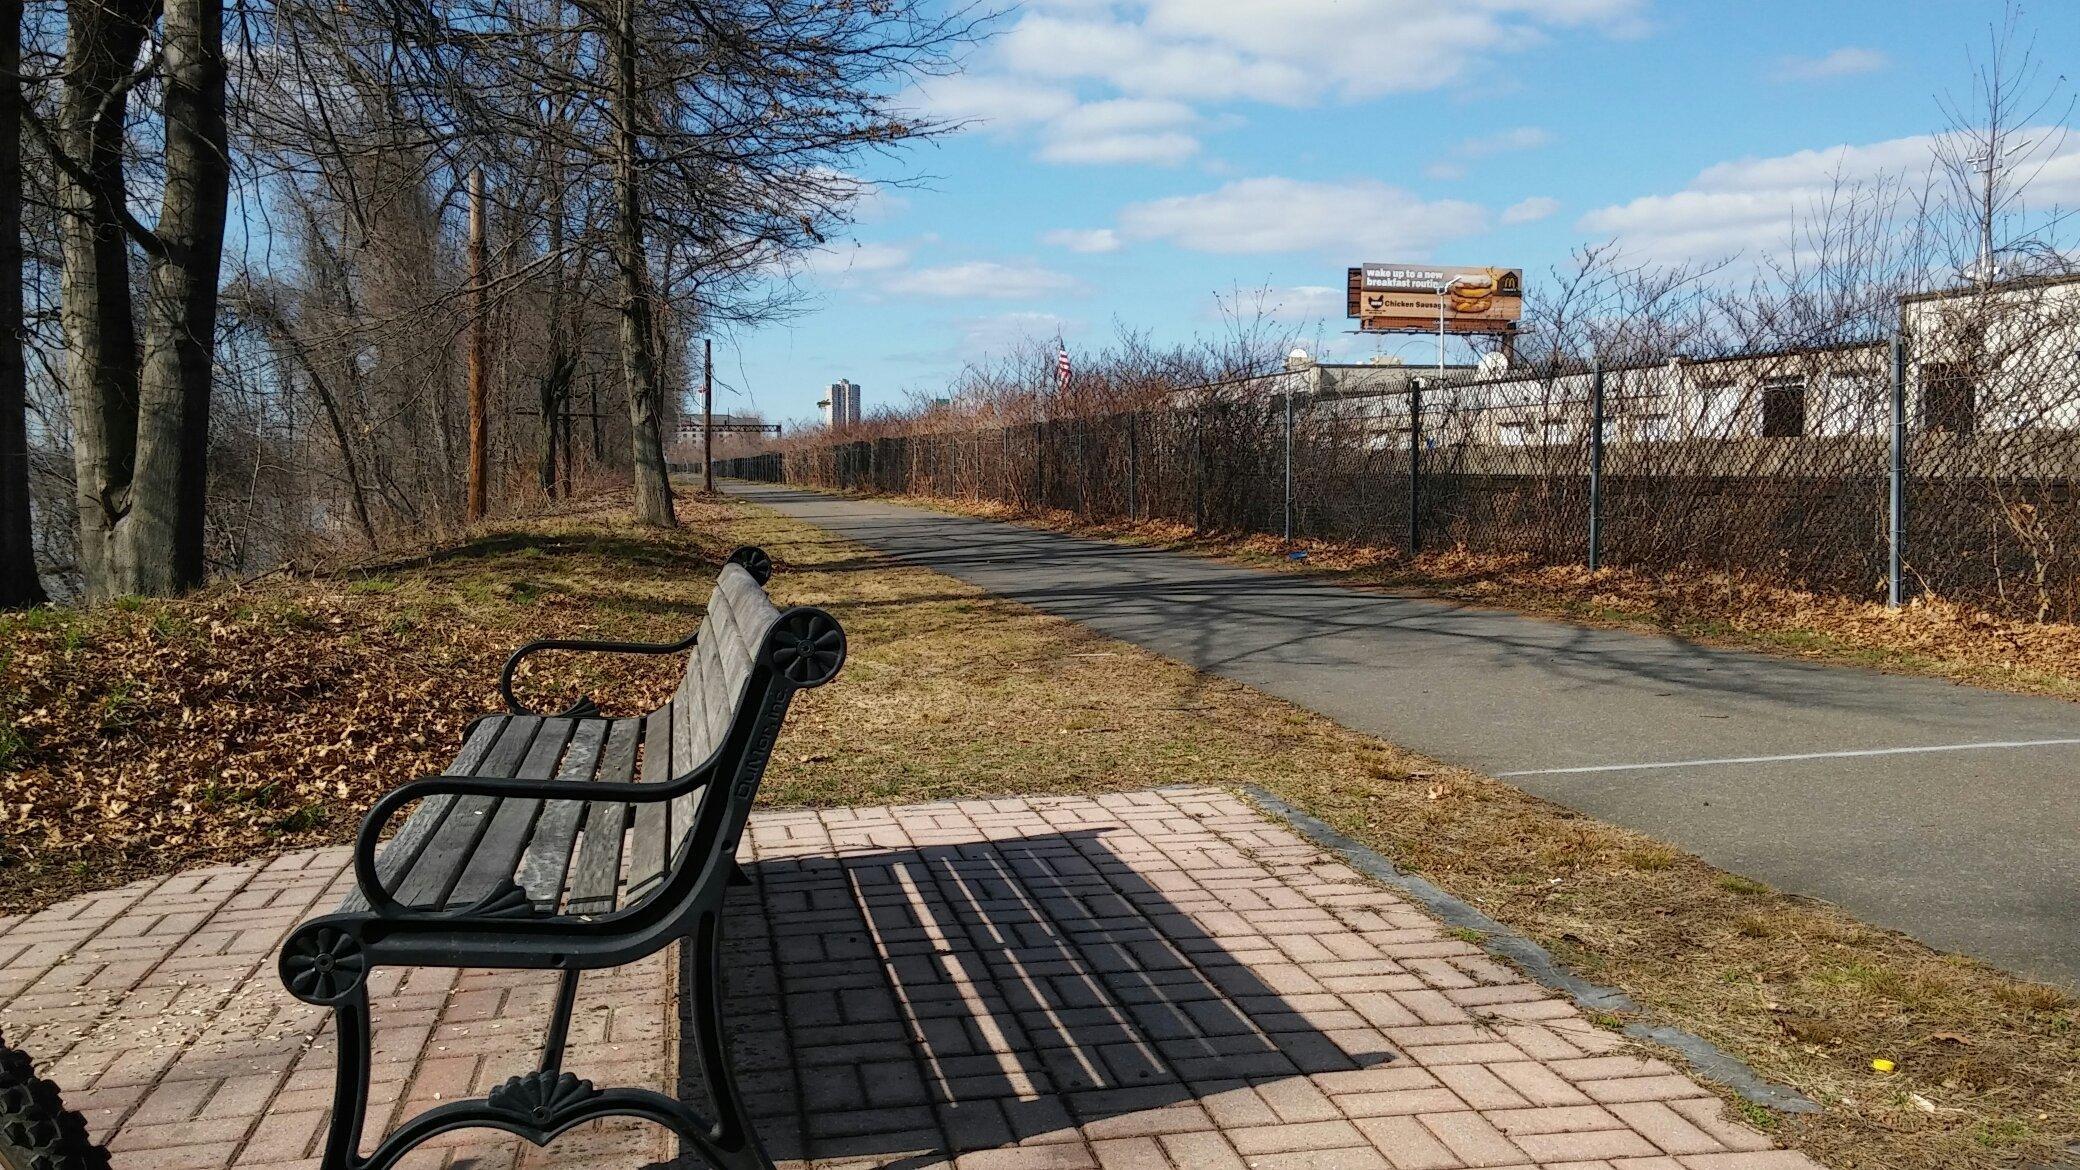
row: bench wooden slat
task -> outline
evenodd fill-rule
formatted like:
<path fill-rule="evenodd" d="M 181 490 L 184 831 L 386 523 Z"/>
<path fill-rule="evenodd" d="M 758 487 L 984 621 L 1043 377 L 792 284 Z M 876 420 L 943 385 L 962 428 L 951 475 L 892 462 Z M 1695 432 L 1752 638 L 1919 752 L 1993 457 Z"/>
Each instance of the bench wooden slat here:
<path fill-rule="evenodd" d="M 450 796 L 438 795 L 419 802 L 390 840 L 378 849 L 375 866 L 386 889 L 394 888 L 403 872 L 418 856 L 444 820 L 454 800 Z M 509 716 L 493 716 L 480 721 L 466 739 L 462 749 L 444 774 L 453 775 L 473 774 L 503 730 Z M 347 912 L 364 912 L 370 908 L 367 900 L 357 888 L 343 901 L 341 909 Z"/>
<path fill-rule="evenodd" d="M 681 776 L 706 762 L 725 740 L 755 654 L 749 633 L 756 628 L 761 638 L 775 609 L 754 581 L 725 573 L 711 594 L 701 628 L 701 638 L 690 660 L 676 697 L 674 716 L 674 772 Z M 698 789 L 672 801 L 670 853 L 673 866 L 678 864 L 693 825 Z"/>
<path fill-rule="evenodd" d="M 471 905 L 514 878 L 517 865 L 532 836 L 543 802 L 537 799 L 503 797 L 499 799 L 445 903 L 449 908 Z M 516 779 L 547 780 L 555 775 L 558 761 L 576 724 L 572 719 L 553 718 L 544 720 L 524 758 L 513 774 Z"/>
<path fill-rule="evenodd" d="M 577 834 L 584 819 L 587 802 L 572 800 L 547 801 L 520 863 L 518 882 L 538 908 L 553 911 L 558 905 L 573 858 Z M 598 764 L 608 725 L 604 721 L 588 720 L 578 725 L 556 776 L 559 782 L 582 783 L 591 779 Z"/>
<path fill-rule="evenodd" d="M 418 907 L 439 907 L 461 873 L 464 864 L 487 826 L 499 798 L 487 796 L 465 796 L 454 801 L 449 813 L 431 839 L 400 880 L 393 895 L 403 905 Z M 533 717 L 510 717 L 474 774 L 500 778 L 509 777 L 522 762 L 544 720 Z"/>
<path fill-rule="evenodd" d="M 673 744 L 675 771 L 682 774 L 699 765 L 709 755 L 700 729 L 704 726 L 704 709 L 710 701 L 708 687 L 693 685 L 691 673 L 673 704 Z M 673 799 L 670 808 L 670 854 L 675 860 L 691 825 L 694 796 L 690 793 Z"/>
<path fill-rule="evenodd" d="M 620 881 L 629 805 L 618 802 L 593 802 L 588 805 L 577 859 L 573 869 L 567 907 L 570 914 L 594 915 L 613 911 Z M 613 721 L 595 778 L 601 783 L 623 783 L 633 778 L 643 722 L 637 718 Z"/>
<path fill-rule="evenodd" d="M 629 868 L 627 888 L 622 905 L 632 903 L 650 891 L 661 880 L 668 862 L 667 851 L 669 807 L 667 802 L 650 802 L 634 805 L 634 821 L 629 848 Z M 673 712 L 677 704 L 670 703 L 646 717 L 641 780 L 647 784 L 662 784 L 673 777 L 672 738 Z"/>

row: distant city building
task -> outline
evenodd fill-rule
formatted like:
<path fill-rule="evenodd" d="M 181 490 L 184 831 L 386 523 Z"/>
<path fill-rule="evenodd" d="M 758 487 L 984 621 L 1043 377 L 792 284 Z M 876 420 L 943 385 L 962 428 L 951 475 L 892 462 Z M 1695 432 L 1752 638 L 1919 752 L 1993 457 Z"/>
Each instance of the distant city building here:
<path fill-rule="evenodd" d="M 818 403 L 824 424 L 833 429 L 844 429 L 861 422 L 861 387 L 842 378 L 829 386 L 827 397 Z"/>

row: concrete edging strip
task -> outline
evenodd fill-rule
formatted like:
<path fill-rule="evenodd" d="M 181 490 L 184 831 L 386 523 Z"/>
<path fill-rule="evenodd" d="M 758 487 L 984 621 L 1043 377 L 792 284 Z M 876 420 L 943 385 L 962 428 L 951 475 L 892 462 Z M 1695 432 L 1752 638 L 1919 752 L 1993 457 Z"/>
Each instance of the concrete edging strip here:
<path fill-rule="evenodd" d="M 1484 949 L 1513 963 L 1539 984 L 1567 994 L 1585 1009 L 1610 1013 L 1636 1013 L 1640 1007 L 1620 990 L 1589 982 L 1562 968 L 1542 946 L 1419 876 L 1402 871 L 1386 857 L 1259 786 L 1244 784 L 1241 791 L 1253 802 L 1283 820 L 1313 842 L 1343 856 L 1359 871 L 1400 891 L 1451 926 L 1480 932 Z M 1737 1058 L 1694 1033 L 1668 1026 L 1628 1021 L 1621 1030 L 1625 1036 L 1663 1046 L 1683 1056 L 1697 1073 L 1728 1086 L 1745 1100 L 1785 1113 L 1802 1114 L 1820 1112 L 1820 1104 L 1794 1089 L 1769 1082 Z"/>

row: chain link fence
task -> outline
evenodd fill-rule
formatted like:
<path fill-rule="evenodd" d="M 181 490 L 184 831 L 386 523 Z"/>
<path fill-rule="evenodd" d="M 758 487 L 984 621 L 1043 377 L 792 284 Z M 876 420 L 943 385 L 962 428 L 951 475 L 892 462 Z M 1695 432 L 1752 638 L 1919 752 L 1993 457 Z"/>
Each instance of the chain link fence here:
<path fill-rule="evenodd" d="M 1861 598 L 1930 593 L 2036 621 L 2080 618 L 2080 294 L 2045 304 L 1964 305 L 1982 320 L 1936 319 L 1956 307 L 1934 300 L 1900 338 L 1755 354 L 1556 369 L 1499 378 L 1381 366 L 1370 380 L 1306 369 L 1172 394 L 1163 408 L 984 429 L 919 431 L 854 441 L 817 441 L 717 465 L 728 476 L 841 490 L 996 502 L 1023 510 L 1057 508 L 1094 521 L 1164 521 L 1206 532 L 1248 532 L 1416 550 L 1455 547 L 1555 564 L 1587 563 L 1664 574 L 1717 570 Z"/>

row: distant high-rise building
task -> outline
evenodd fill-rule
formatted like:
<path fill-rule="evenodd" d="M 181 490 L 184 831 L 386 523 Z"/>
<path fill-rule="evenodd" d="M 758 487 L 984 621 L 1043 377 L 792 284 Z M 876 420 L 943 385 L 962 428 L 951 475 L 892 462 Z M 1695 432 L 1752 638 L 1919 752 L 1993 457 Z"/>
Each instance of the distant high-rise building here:
<path fill-rule="evenodd" d="M 833 429 L 844 429 L 861 422 L 861 388 L 848 380 L 842 379 L 829 385 L 827 397 L 818 404 L 822 411 L 822 418 L 825 425 Z"/>

